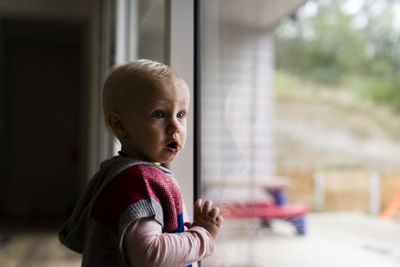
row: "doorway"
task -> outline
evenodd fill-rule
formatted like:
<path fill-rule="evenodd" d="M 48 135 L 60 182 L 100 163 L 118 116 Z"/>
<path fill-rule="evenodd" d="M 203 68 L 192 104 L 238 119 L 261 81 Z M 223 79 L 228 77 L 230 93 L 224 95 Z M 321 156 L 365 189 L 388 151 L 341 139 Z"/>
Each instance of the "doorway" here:
<path fill-rule="evenodd" d="M 62 217 L 69 213 L 75 202 L 79 193 L 80 169 L 82 160 L 80 156 L 82 129 L 80 121 L 82 109 L 83 86 L 82 63 L 83 40 L 81 24 L 72 22 L 4 19 L 0 21 L 0 88 L 1 109 L 0 120 L 1 154 L 0 163 L 0 215 L 7 217 L 30 218 L 37 219 Z"/>

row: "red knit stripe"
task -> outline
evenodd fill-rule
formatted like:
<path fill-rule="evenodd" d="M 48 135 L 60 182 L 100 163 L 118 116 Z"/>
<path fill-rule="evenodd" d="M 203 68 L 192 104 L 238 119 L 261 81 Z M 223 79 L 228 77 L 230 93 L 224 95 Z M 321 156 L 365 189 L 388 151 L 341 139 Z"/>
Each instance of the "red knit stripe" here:
<path fill-rule="evenodd" d="M 124 170 L 111 181 L 102 192 L 97 200 L 92 216 L 96 220 L 112 228 L 115 234 L 118 235 L 118 230 L 119 220 L 123 212 L 132 204 L 136 202 L 150 197 L 146 191 L 146 187 L 139 171 L 138 166 L 133 166 Z"/>
<path fill-rule="evenodd" d="M 178 215 L 183 213 L 183 203 L 180 190 L 173 180 L 164 173 L 158 169 L 145 166 L 139 166 L 138 168 L 145 181 L 147 189 L 150 197 L 160 203 L 162 206 L 164 214 L 164 232 L 174 232 L 178 227 Z"/>

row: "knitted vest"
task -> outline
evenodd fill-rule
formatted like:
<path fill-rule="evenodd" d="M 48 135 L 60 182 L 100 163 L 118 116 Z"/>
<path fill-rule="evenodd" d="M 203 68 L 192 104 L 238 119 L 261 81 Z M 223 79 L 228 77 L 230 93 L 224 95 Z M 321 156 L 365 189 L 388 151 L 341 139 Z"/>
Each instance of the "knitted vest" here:
<path fill-rule="evenodd" d="M 100 169 L 90 181 L 72 214 L 64 224 L 59 233 L 60 242 L 71 249 L 83 255 L 82 266 L 128 266 L 123 251 L 123 240 L 125 232 L 130 224 L 138 219 L 152 216 L 160 223 L 163 232 L 172 233 L 184 232 L 183 209 L 183 203 L 180 191 L 170 171 L 160 166 L 147 162 L 140 161 L 127 157 L 117 156 L 102 163 Z"/>

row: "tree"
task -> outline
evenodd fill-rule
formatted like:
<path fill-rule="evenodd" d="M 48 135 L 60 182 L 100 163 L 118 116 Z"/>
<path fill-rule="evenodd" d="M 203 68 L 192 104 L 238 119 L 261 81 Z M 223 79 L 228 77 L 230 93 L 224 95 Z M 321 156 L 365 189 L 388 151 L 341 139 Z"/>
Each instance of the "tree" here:
<path fill-rule="evenodd" d="M 276 52 L 277 68 L 300 75 L 305 78 L 326 84 L 339 85 L 346 88 L 347 77 L 357 76 L 360 82 L 354 87 L 360 95 L 390 105 L 400 111 L 400 51 L 399 47 L 400 35 L 400 20 L 396 20 L 395 11 L 400 5 L 393 0 L 382 0 L 376 1 L 366 0 L 362 1 L 356 12 L 349 10 L 348 1 L 320 0 L 322 1 L 309 1 L 298 13 L 295 20 L 286 19 L 275 31 Z"/>

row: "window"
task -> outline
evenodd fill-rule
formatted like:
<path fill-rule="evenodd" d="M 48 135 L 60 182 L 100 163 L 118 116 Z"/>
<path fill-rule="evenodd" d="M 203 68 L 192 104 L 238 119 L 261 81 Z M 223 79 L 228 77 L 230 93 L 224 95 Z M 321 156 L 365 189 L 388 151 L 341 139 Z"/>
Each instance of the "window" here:
<path fill-rule="evenodd" d="M 398 151 L 400 147 L 398 115 L 400 94 L 398 72 L 399 60 L 397 47 L 399 42 L 398 21 L 394 15 L 399 6 L 391 1 L 279 1 L 210 1 L 200 4 L 200 116 L 200 164 L 201 194 L 204 199 L 211 199 L 220 206 L 225 215 L 224 231 L 218 241 L 216 255 L 203 261 L 203 266 L 393 266 L 399 263 L 400 248 L 397 237 L 400 230 L 398 217 L 388 222 L 381 219 L 380 214 L 394 198 L 400 175 Z"/>

